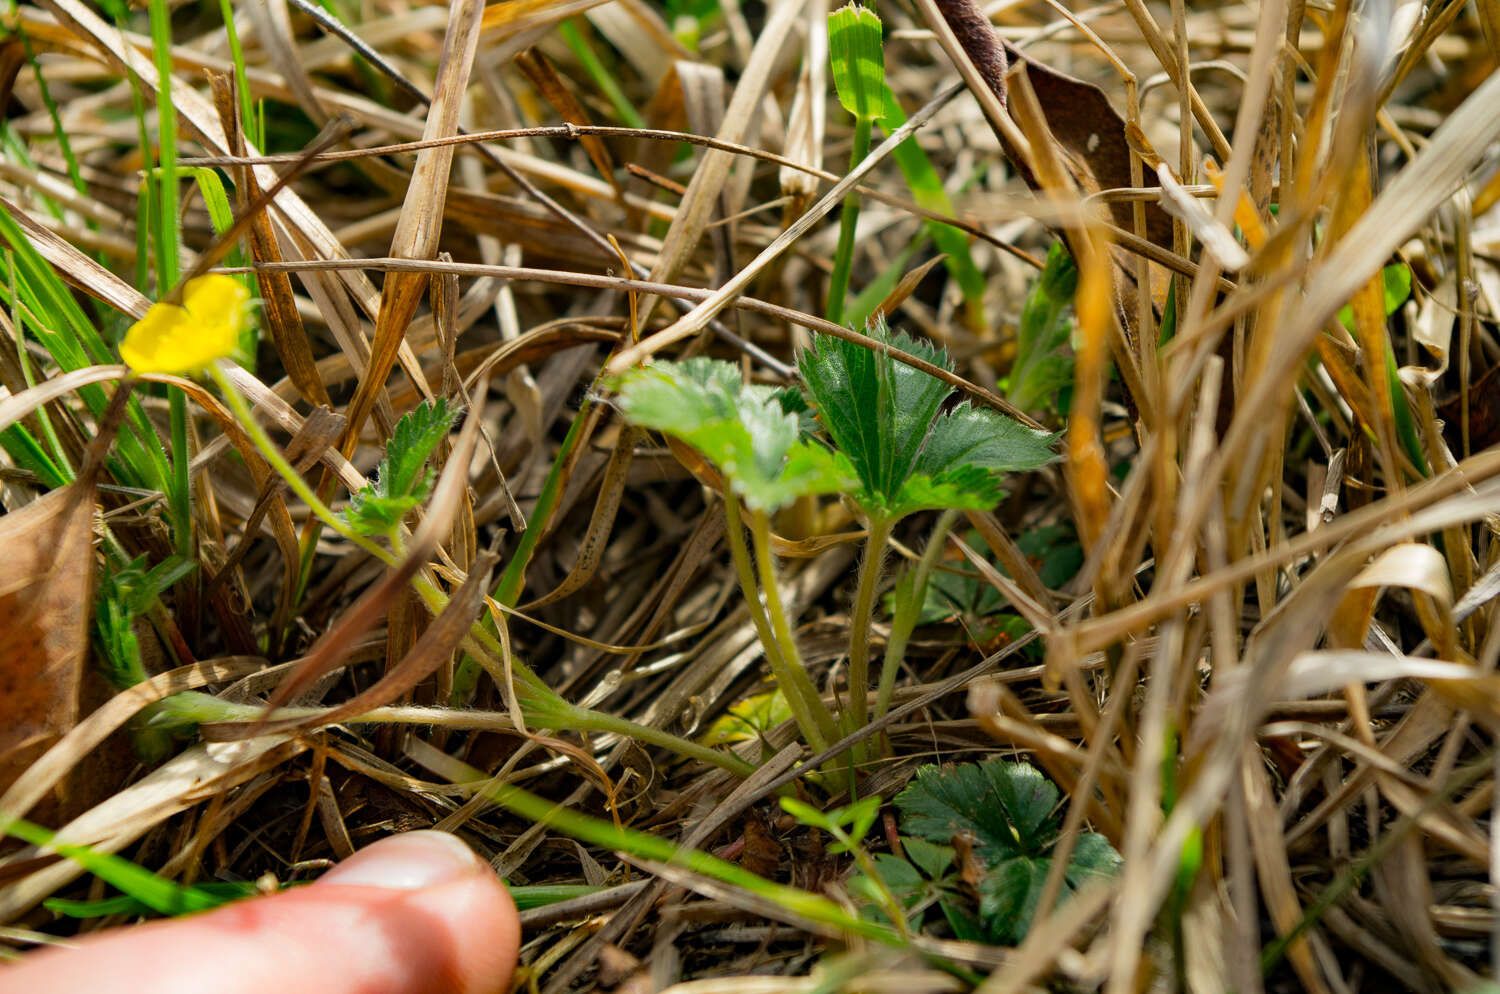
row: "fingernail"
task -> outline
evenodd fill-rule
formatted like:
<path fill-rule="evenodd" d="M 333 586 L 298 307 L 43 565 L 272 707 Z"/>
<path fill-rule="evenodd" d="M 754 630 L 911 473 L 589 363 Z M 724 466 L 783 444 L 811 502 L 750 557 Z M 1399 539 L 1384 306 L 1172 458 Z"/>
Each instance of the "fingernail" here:
<path fill-rule="evenodd" d="M 480 865 L 480 859 L 456 836 L 441 831 L 419 830 L 385 838 L 356 853 L 323 875 L 317 883 L 359 886 L 370 886 L 402 890 L 413 890 L 436 885 L 473 873 Z"/>

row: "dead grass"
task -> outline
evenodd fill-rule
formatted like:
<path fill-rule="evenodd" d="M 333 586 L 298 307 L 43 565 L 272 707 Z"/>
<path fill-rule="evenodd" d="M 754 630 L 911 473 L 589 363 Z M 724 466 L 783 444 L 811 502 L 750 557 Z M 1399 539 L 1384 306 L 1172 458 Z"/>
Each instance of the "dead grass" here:
<path fill-rule="evenodd" d="M 713 852 L 810 890 L 837 889 L 848 866 L 775 808 L 774 791 L 814 765 L 788 725 L 769 732 L 763 768 L 745 783 L 617 737 L 529 731 L 514 720 L 514 690 L 485 676 L 470 710 L 440 710 L 454 679 L 456 636 L 383 725 L 329 726 L 340 711 L 239 742 L 192 741 L 155 769 L 135 765 L 122 730 L 152 700 L 195 687 L 241 703 L 267 699 L 318 637 L 374 589 L 373 615 L 299 701 L 334 708 L 394 670 L 435 623 L 416 595 L 356 547 L 326 532 L 300 596 L 295 562 L 309 519 L 200 388 L 191 397 L 198 572 L 140 632 L 153 679 L 114 696 L 87 688 L 77 712 L 38 730 L 0 805 L 180 880 L 301 876 L 386 833 L 431 825 L 460 833 L 514 883 L 603 884 L 600 894 L 527 913 L 526 979 L 548 994 L 576 988 L 813 991 L 812 966 L 850 990 L 954 990 L 968 985 L 932 968 L 933 956 L 988 972 L 984 990 L 1472 990 L 1500 954 L 1491 817 L 1500 686 L 1497 387 L 1500 253 L 1496 4 L 1108 4 L 1067 14 L 1047 4 L 997 5 L 1003 59 L 951 0 L 882 5 L 888 76 L 952 195 L 987 286 L 981 323 L 939 266 L 893 309 L 891 323 L 948 346 L 967 395 L 996 406 L 1033 264 L 1061 236 L 1080 265 L 1075 381 L 1059 465 L 1014 483 L 1012 498 L 973 524 L 1009 572 L 1041 639 L 988 645 L 954 622 L 920 630 L 884 730 L 894 756 L 867 769 L 863 790 L 890 798 L 921 763 L 1028 754 L 1070 797 L 1062 846 L 1090 827 L 1125 856 L 1121 876 L 1058 905 L 1014 951 L 944 942 L 879 954 L 798 930 L 783 911 L 671 868 L 638 866 L 511 817 L 412 761 L 430 746 L 565 803 Z M 183 156 L 224 169 L 248 204 L 330 120 L 347 117 L 343 146 L 280 190 L 247 239 L 267 296 L 259 372 L 235 377 L 323 497 L 360 486 L 394 420 L 426 396 L 483 409 L 478 456 L 445 476 L 447 498 L 420 530 L 438 549 L 410 567 L 455 591 L 492 546 L 508 561 L 575 417 L 584 436 L 507 626 L 508 649 L 567 699 L 691 736 L 759 687 L 763 661 L 728 562 L 717 500 L 656 441 L 622 426 L 605 404 L 578 411 L 598 375 L 656 356 L 738 355 L 754 376 L 773 382 L 821 320 L 835 209 L 857 183 L 866 195 L 854 289 L 896 261 L 923 219 L 879 140 L 863 167 L 846 176 L 848 126 L 828 92 L 820 5 L 724 3 L 694 54 L 643 0 L 422 4 L 377 0 L 352 25 L 372 57 L 359 58 L 294 4 L 237 4 L 251 94 L 265 101 L 271 148 L 253 149 L 203 76 L 232 69 L 216 6 L 187 5 L 174 18 L 174 102 Z M 0 157 L 0 197 L 35 246 L 80 293 L 137 318 L 150 301 L 133 283 L 139 179 L 129 74 L 149 97 L 156 84 L 148 37 L 120 34 L 80 0 L 42 0 L 8 17 L 9 127 L 31 159 Z M 839 696 L 855 555 L 851 515 L 836 502 L 778 521 L 788 597 L 815 680 Z M 6 424 L 46 412 L 78 466 L 95 423 L 74 391 L 119 377 L 113 366 L 63 375 L 31 339 L 23 365 L 11 313 L 0 359 Z M 0 920 L 22 929 L 66 929 L 40 901 L 100 894 L 76 866 L 20 850 L 0 859 Z M 1059 522 L 1075 528 L 1087 555 L 1078 577 L 1049 591 L 1010 538 Z M 106 473 L 97 500 L 132 555 L 171 545 L 161 503 L 118 491 Z M 651 131 L 628 127 L 558 33 L 572 17 Z M 1398 258 L 1414 272 L 1414 297 L 1385 320 L 1380 269 Z M 85 186 L 74 191 L 34 71 L 45 78 Z M 181 226 L 194 253 L 212 241 L 202 199 L 187 198 Z M 34 477 L 5 468 L 4 498 L 13 515 L 39 492 Z M 1174 898 L 1184 843 L 1201 839 L 1204 871 Z M 1163 803 L 1163 760 L 1177 769 L 1177 797 Z M 1170 342 L 1159 335 L 1168 295 L 1178 318 Z M 325 401 L 344 419 L 308 418 Z"/>

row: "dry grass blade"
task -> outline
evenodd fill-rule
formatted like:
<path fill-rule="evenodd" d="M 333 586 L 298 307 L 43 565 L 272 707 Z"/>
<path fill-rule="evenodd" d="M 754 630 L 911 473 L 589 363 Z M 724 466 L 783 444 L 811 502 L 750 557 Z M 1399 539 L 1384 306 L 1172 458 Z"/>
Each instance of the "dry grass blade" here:
<path fill-rule="evenodd" d="M 347 434 L 342 450 L 349 455 L 394 363 L 428 281 L 415 274 L 391 273 L 383 286 L 369 364 L 349 405 Z M 424 259 L 436 256 L 453 157 L 451 146 L 437 146 L 420 152 L 408 186 L 390 252 L 393 257 Z M 465 0 L 452 6 L 438 71 L 438 86 L 426 120 L 424 138 L 444 137 L 456 133 L 463 96 L 478 47 L 483 7 L 479 0 Z"/>

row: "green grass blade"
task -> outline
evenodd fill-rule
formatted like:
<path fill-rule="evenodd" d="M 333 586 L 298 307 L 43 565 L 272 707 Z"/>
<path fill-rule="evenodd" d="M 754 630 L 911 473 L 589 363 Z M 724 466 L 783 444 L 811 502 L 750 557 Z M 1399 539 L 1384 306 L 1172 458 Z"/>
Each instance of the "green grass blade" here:
<path fill-rule="evenodd" d="M 225 28 L 240 107 L 241 120 L 247 143 L 262 151 L 261 134 L 253 109 L 251 93 L 246 74 L 243 51 L 235 25 L 231 0 L 219 0 L 221 14 Z"/>
<path fill-rule="evenodd" d="M 74 861 L 96 876 L 158 913 L 171 916 L 207 910 L 224 903 L 224 898 L 194 887 L 186 887 L 168 880 L 113 854 L 97 852 L 85 846 L 54 842 L 54 832 L 17 818 L 4 828 L 5 833 L 35 846 L 49 846 L 62 855 Z"/>
<path fill-rule="evenodd" d="M 985 280 L 973 260 L 968 236 L 957 228 L 931 220 L 924 220 L 924 224 L 939 251 L 945 255 L 944 265 L 960 287 L 973 326 L 984 327 L 983 304 Z M 902 143 L 891 153 L 917 204 L 936 213 L 952 216 L 955 210 L 941 179 L 926 153 L 913 136 Z M 877 122 L 886 134 L 892 133 L 905 123 L 906 116 L 893 92 L 886 88 L 885 115 Z"/>

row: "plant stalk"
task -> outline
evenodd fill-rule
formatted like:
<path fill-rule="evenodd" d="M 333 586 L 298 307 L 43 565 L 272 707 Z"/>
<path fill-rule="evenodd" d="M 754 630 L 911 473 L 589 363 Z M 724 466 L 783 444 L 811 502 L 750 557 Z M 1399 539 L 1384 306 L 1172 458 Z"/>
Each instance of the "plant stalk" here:
<path fill-rule="evenodd" d="M 887 545 L 896 521 L 884 515 L 869 517 L 864 560 L 861 564 L 851 617 L 848 684 L 849 690 L 849 708 L 844 730 L 847 735 L 864 727 L 868 721 L 869 665 L 870 626 L 873 615 L 876 591 L 881 573 Z"/>
<path fill-rule="evenodd" d="M 914 587 L 911 602 L 899 604 L 894 618 L 884 657 L 873 719 L 879 722 L 889 711 L 899 666 L 921 611 L 927 584 L 944 547 L 947 535 L 960 512 L 950 509 L 942 512 L 934 526 L 925 549 L 915 568 Z"/>
<path fill-rule="evenodd" d="M 836 739 L 837 727 L 832 715 L 809 677 L 792 633 L 777 583 L 770 545 L 770 530 L 767 512 L 756 510 L 751 513 L 751 529 L 756 561 L 772 632 L 779 647 L 781 666 L 777 678 L 790 705 L 796 708 L 795 700 L 799 698 L 806 704 L 809 714 L 805 725 L 799 720 L 804 736 L 815 751 L 821 751 Z"/>
<path fill-rule="evenodd" d="M 842 207 L 839 238 L 833 258 L 833 266 L 829 283 L 826 313 L 827 319 L 842 326 L 844 320 L 845 306 L 850 277 L 856 229 L 862 199 L 857 191 L 852 191 L 845 197 Z M 865 117 L 856 117 L 850 163 L 851 171 L 869 155 L 873 120 Z"/>
<path fill-rule="evenodd" d="M 744 538 L 744 527 L 738 499 L 732 493 L 726 495 L 725 503 L 728 539 L 732 558 L 750 616 L 768 663 L 803 735 L 814 749 L 826 748 L 827 740 L 822 738 L 823 745 L 816 744 L 823 736 L 816 718 L 816 708 L 821 704 L 813 691 L 813 700 L 804 695 L 802 686 L 790 672 L 779 642 L 774 635 L 758 590 L 755 573 Z"/>

